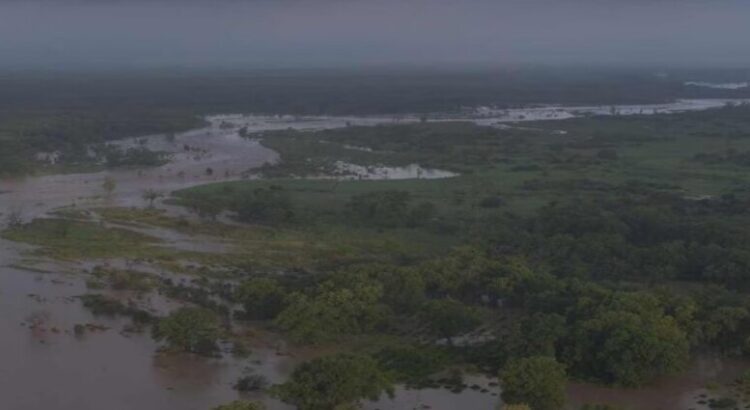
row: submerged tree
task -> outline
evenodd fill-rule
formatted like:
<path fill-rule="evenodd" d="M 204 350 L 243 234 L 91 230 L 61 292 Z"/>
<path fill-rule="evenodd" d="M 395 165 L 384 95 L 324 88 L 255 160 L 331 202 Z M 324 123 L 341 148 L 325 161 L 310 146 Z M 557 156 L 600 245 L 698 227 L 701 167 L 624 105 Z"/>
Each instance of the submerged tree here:
<path fill-rule="evenodd" d="M 514 404 L 525 403 L 535 410 L 558 410 L 564 407 L 565 397 L 566 374 L 563 365 L 557 362 L 554 358 L 537 356 L 521 359 L 511 360 L 501 372 L 502 386 L 502 398 L 504 402 Z"/>
<path fill-rule="evenodd" d="M 685 333 L 680 329 L 672 318 L 653 312 L 639 314 L 631 312 L 613 310 L 600 313 L 595 317 L 580 324 L 574 336 L 576 345 L 573 354 L 569 357 L 575 370 L 580 374 L 595 377 L 606 383 L 630 386 L 638 386 L 651 382 L 658 376 L 675 372 L 684 368 L 688 359 L 689 346 Z"/>
<path fill-rule="evenodd" d="M 392 396 L 392 387 L 391 380 L 379 367 L 376 361 L 372 357 L 346 354 L 320 358 L 301 364 L 293 373 L 290 379 L 285 383 L 274 387 L 273 394 L 285 402 L 294 405 L 300 410 L 331 410 L 358 403 L 363 398 L 376 400 L 385 392 Z"/>
<path fill-rule="evenodd" d="M 116 181 L 110 176 L 106 176 L 102 184 L 102 188 L 103 188 L 107 196 L 111 196 L 114 192 L 116 188 Z"/>
<path fill-rule="evenodd" d="M 342 289 L 327 289 L 312 297 L 299 293 L 294 293 L 288 298 L 289 304 L 276 318 L 276 324 L 287 332 L 292 339 L 298 342 L 312 344 L 335 340 L 344 335 L 352 335 L 370 332 L 383 322 L 387 313 L 386 307 L 379 302 L 382 296 L 382 286 L 370 284 L 366 284 Z"/>
<path fill-rule="evenodd" d="M 5 221 L 6 225 L 10 228 L 17 228 L 23 225 L 23 217 L 21 211 L 16 209 L 12 209 L 5 217 Z"/>
<path fill-rule="evenodd" d="M 387 371 L 397 382 L 404 383 L 409 387 L 413 386 L 418 387 L 427 383 L 432 375 L 436 374 L 444 369 L 449 362 L 449 354 L 437 347 L 433 347 L 422 345 L 417 346 L 389 347 L 378 352 L 374 356 L 378 361 L 383 369 Z"/>
<path fill-rule="evenodd" d="M 182 199 L 189 210 L 198 215 L 199 217 L 211 220 L 215 220 L 224 208 L 224 205 L 220 199 L 212 196 L 198 195 L 186 195 Z"/>
<path fill-rule="evenodd" d="M 243 304 L 247 317 L 253 319 L 273 319 L 284 307 L 284 290 L 277 280 L 269 278 L 254 278 L 240 284 L 235 294 L 235 299 L 239 302 Z"/>
<path fill-rule="evenodd" d="M 154 328 L 153 335 L 156 340 L 165 340 L 170 348 L 185 352 L 201 354 L 211 354 L 217 350 L 216 342 L 220 334 L 220 326 L 216 315 L 210 310 L 199 308 L 181 308 L 160 320 Z"/>
<path fill-rule="evenodd" d="M 143 192 L 142 197 L 148 204 L 152 209 L 155 201 L 160 198 L 163 197 L 163 194 L 159 192 L 152 189 L 148 189 Z"/>

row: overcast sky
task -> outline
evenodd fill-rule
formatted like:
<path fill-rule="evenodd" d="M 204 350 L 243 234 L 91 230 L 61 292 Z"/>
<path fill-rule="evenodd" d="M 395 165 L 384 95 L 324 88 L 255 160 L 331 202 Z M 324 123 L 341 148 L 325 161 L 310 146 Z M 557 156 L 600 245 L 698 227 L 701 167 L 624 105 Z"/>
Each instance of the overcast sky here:
<path fill-rule="evenodd" d="M 310 67 L 410 64 L 514 64 L 518 63 L 712 65 L 750 66 L 750 0 L 249 0 L 0 0 L 0 66 L 23 67 L 117 66 L 121 67 L 190 66 Z"/>

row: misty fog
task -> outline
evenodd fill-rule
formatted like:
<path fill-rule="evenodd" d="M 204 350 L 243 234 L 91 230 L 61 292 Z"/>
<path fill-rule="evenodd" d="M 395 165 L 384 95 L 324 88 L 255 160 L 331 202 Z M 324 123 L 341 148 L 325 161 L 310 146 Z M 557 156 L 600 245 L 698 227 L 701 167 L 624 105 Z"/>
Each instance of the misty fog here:
<path fill-rule="evenodd" d="M 0 1 L 0 67 L 22 68 L 196 66 L 309 67 L 410 64 L 507 64 L 530 63 L 570 64 L 575 63 L 633 65 L 640 64 L 734 66 L 750 63 L 750 2 L 738 0 L 714 1 L 680 0 L 555 0 L 466 0 L 244 1 L 221 0 L 211 1 L 32 1 Z"/>

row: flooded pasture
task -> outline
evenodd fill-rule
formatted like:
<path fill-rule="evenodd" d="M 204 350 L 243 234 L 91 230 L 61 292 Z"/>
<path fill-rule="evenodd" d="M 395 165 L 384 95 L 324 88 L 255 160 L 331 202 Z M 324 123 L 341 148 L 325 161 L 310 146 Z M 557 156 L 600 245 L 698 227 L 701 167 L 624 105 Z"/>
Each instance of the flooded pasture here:
<path fill-rule="evenodd" d="M 264 375 L 270 382 L 282 381 L 305 355 L 280 352 L 274 340 L 253 346 L 250 358 L 236 359 L 227 354 L 222 359 L 157 355 L 157 344 L 146 334 L 122 331 L 127 322 L 119 319 L 97 317 L 83 307 L 76 297 L 88 292 L 84 273 L 100 262 L 130 266 L 133 261 L 98 261 L 75 265 L 46 260 L 33 264 L 41 271 L 18 269 L 29 264 L 24 253 L 29 247 L 0 239 L 0 363 L 0 392 L 3 408 L 22 410 L 50 409 L 71 410 L 103 409 L 114 410 L 203 410 L 240 397 L 231 387 L 238 377 L 248 371 Z M 105 206 L 142 206 L 144 190 L 167 192 L 210 182 L 241 179 L 250 170 L 279 160 L 278 155 L 253 139 L 239 136 L 241 126 L 251 133 L 292 128 L 310 131 L 356 125 L 367 126 L 421 121 L 418 116 L 390 117 L 312 117 L 226 115 L 208 117 L 209 127 L 180 134 L 173 139 L 159 135 L 118 141 L 122 147 L 140 145 L 172 155 L 169 164 L 153 168 L 115 170 L 81 174 L 50 175 L 0 180 L 0 216 L 17 211 L 24 220 L 45 216 L 61 206 L 83 209 Z M 715 361 L 697 364 L 696 370 L 637 391 L 596 387 L 572 382 L 568 393 L 574 403 L 611 402 L 639 409 L 697 409 L 695 399 L 709 381 L 731 379 L 744 364 Z M 629 115 L 679 112 L 720 107 L 730 100 L 693 100 L 650 106 L 590 107 L 544 107 L 506 110 L 478 109 L 467 115 L 437 115 L 429 120 L 444 121 L 464 120 L 489 125 L 536 120 L 553 120 L 590 115 Z M 466 409 L 491 409 L 499 407 L 498 389 L 489 385 L 487 379 L 467 379 L 468 384 L 476 384 L 487 391 L 468 389 L 459 394 L 439 389 L 415 390 L 398 389 L 396 399 L 384 398 L 375 403 L 366 403 L 364 408 L 388 410 L 427 408 L 435 410 Z M 456 175 L 445 171 L 424 169 L 417 164 L 395 169 L 341 163 L 342 169 L 359 179 L 444 178 Z M 163 239 L 166 245 L 185 250 L 219 253 L 227 249 L 225 244 L 154 228 L 127 227 Z M 178 305 L 155 297 L 144 302 L 161 312 Z M 271 410 L 286 410 L 290 407 L 261 395 Z M 76 324 L 92 325 L 82 336 L 73 331 Z M 115 188 L 109 193 L 102 187 L 107 178 L 115 182 Z"/>
<path fill-rule="evenodd" d="M 580 405 L 587 403 L 597 403 L 617 405 L 629 409 L 651 409 L 655 410 L 682 409 L 709 410 L 711 406 L 706 402 L 706 398 L 717 398 L 725 396 L 728 392 L 723 387 L 709 388 L 711 385 L 722 386 L 729 384 L 749 368 L 750 363 L 745 360 L 730 360 L 713 357 L 699 357 L 692 365 L 690 369 L 682 374 L 663 378 L 648 386 L 636 389 L 605 387 L 582 383 L 570 383 L 568 390 L 568 396 L 573 404 Z"/>
<path fill-rule="evenodd" d="M 148 335 L 122 333 L 126 321 L 94 317 L 74 298 L 87 292 L 79 275 L 37 274 L 3 267 L 0 277 L 0 308 L 2 312 L 0 316 L 0 346 L 3 362 L 0 379 L 3 408 L 25 410 L 48 408 L 67 409 L 101 409 L 126 410 L 137 408 L 146 410 L 169 409 L 207 409 L 236 395 L 231 386 L 242 371 L 242 364 L 231 360 L 208 359 L 189 356 L 167 357 L 155 355 L 156 345 Z M 270 351 L 257 350 L 255 359 L 265 363 L 264 370 L 267 374 L 286 374 L 289 368 Z M 92 329 L 80 336 L 72 331 L 76 324 L 91 325 Z"/>
<path fill-rule="evenodd" d="M 449 178 L 457 176 L 458 174 L 448 171 L 424 168 L 417 164 L 412 164 L 401 167 L 363 166 L 339 161 L 335 163 L 337 176 L 334 178 L 347 179 L 372 180 L 390 180 L 413 179 L 434 179 Z"/>

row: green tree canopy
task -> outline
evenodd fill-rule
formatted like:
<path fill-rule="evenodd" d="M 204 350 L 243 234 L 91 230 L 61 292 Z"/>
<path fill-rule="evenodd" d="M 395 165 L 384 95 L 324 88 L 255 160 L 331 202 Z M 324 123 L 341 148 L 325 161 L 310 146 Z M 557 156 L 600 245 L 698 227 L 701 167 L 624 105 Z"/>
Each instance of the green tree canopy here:
<path fill-rule="evenodd" d="M 202 354 L 209 354 L 217 350 L 216 341 L 220 334 L 220 326 L 216 315 L 210 310 L 199 308 L 180 308 L 156 324 L 153 330 L 153 335 L 156 340 L 165 340 L 170 348 L 186 352 Z"/>
<path fill-rule="evenodd" d="M 480 324 L 481 320 L 476 310 L 457 301 L 452 299 L 442 299 L 440 300 L 431 300 L 424 305 L 421 315 L 423 321 L 427 323 L 433 333 L 441 337 L 446 338 L 450 344 L 453 337 L 472 330 Z"/>
<path fill-rule="evenodd" d="M 560 315 L 552 313 L 550 314 L 536 313 L 523 319 L 520 325 L 518 343 L 516 351 L 519 356 L 545 356 L 556 357 L 558 347 L 567 333 L 565 318 Z"/>
<path fill-rule="evenodd" d="M 254 278 L 240 284 L 235 293 L 235 299 L 243 304 L 247 317 L 254 319 L 272 319 L 284 308 L 284 290 L 277 280 L 269 278 Z"/>
<path fill-rule="evenodd" d="M 386 307 L 380 303 L 383 292 L 381 285 L 374 283 L 365 283 L 346 288 L 339 288 L 323 285 L 316 295 L 310 296 L 300 293 L 294 293 L 289 298 L 287 308 L 282 311 L 276 319 L 276 324 L 284 330 L 288 332 L 292 339 L 301 343 L 318 343 L 334 340 L 342 335 L 367 333 L 373 330 L 384 321 L 387 313 Z"/>
<path fill-rule="evenodd" d="M 385 392 L 392 395 L 392 387 L 390 379 L 379 367 L 375 360 L 367 356 L 363 356 L 347 354 L 340 354 L 317 359 L 304 363 L 297 368 L 287 382 L 273 388 L 274 395 L 283 401 L 295 406 L 300 410 L 328 410 L 335 409 L 341 406 L 355 403 L 364 398 L 376 400 Z"/>
<path fill-rule="evenodd" d="M 502 398 L 505 403 L 512 404 L 526 403 L 534 410 L 558 410 L 562 408 L 565 402 L 566 373 L 563 365 L 557 362 L 554 358 L 538 356 L 512 360 L 504 367 L 501 373 L 502 387 Z"/>
<path fill-rule="evenodd" d="M 409 193 L 405 191 L 377 191 L 353 196 L 347 205 L 348 208 L 353 217 L 366 224 L 381 227 L 398 227 L 406 225 L 410 216 L 410 204 L 411 198 Z"/>
<path fill-rule="evenodd" d="M 437 348 L 432 348 L 428 346 L 406 346 L 402 347 L 394 347 L 383 349 L 374 356 L 379 362 L 382 368 L 390 373 L 396 381 L 406 383 L 411 386 L 418 386 L 424 382 L 432 375 L 439 372 L 444 369 L 448 362 L 448 355 L 443 351 Z"/>
<path fill-rule="evenodd" d="M 276 223 L 284 222 L 290 220 L 294 215 L 293 205 L 291 199 L 285 190 L 281 187 L 277 185 L 257 188 L 249 192 L 243 192 L 235 199 L 235 203 L 231 205 L 239 220 L 245 222 Z"/>
<path fill-rule="evenodd" d="M 581 322 L 575 331 L 574 340 L 574 353 L 569 357 L 573 369 L 579 374 L 596 378 L 602 382 L 631 386 L 638 386 L 652 381 L 658 376 L 681 370 L 687 364 L 689 344 L 685 334 L 677 325 L 674 319 L 653 308 L 645 310 L 642 304 L 629 311 L 622 306 L 612 310 L 605 310 L 597 314 L 593 318 Z"/>

